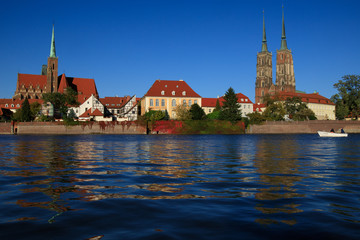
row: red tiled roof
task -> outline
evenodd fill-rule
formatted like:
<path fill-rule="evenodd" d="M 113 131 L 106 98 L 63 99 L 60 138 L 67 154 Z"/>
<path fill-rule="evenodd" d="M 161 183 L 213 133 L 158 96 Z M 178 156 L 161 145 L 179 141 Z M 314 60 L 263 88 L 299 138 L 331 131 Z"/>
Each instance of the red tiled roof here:
<path fill-rule="evenodd" d="M 92 113 L 92 108 L 91 108 L 85 112 L 81 115 L 78 117 L 87 118 L 85 117 L 96 116 L 103 116 L 103 114 L 97 109 L 95 109 Z"/>
<path fill-rule="evenodd" d="M 127 96 L 123 97 L 109 97 L 101 98 L 99 99 L 102 104 L 108 108 L 119 108 L 126 104 L 131 98 L 130 96 Z M 117 105 L 120 104 L 119 106 Z"/>
<path fill-rule="evenodd" d="M 185 81 L 181 80 L 177 81 L 178 80 L 156 80 L 149 90 L 148 91 L 144 96 L 148 96 L 167 97 L 202 97 L 194 91 Z M 185 95 L 182 95 L 184 91 Z M 174 91 L 174 96 L 173 94 Z"/>
<path fill-rule="evenodd" d="M 304 93 L 300 93 L 294 92 L 296 93 L 290 92 L 280 92 L 279 95 L 280 98 L 284 100 L 288 97 L 292 98 L 293 97 L 300 97 L 302 101 L 302 102 L 311 103 L 326 104 L 331 105 L 335 105 L 332 101 L 327 98 L 322 96 L 317 93 L 309 94 Z"/>
<path fill-rule="evenodd" d="M 0 99 L 0 107 L 6 108 L 9 109 L 17 109 L 21 108 L 22 104 L 24 101 L 24 99 L 15 99 L 17 100 L 9 99 Z M 38 102 L 39 104 L 43 104 L 43 100 L 41 99 L 28 99 L 30 105 L 31 104 L 35 102 Z M 11 107 L 11 104 L 14 104 L 14 107 Z M 8 107 L 6 107 L 6 104 L 8 104 Z M 16 105 L 20 104 L 19 105 L 19 106 Z"/>
<path fill-rule="evenodd" d="M 31 84 L 33 88 L 36 88 L 38 86 L 39 86 L 41 90 L 42 88 L 43 90 L 46 85 L 47 81 L 47 77 L 46 75 L 42 75 L 24 74 L 18 73 L 18 89 L 20 89 L 23 84 L 26 88 L 29 88 Z"/>
<path fill-rule="evenodd" d="M 257 103 L 255 104 L 253 104 L 253 111 L 256 112 L 254 111 L 262 112 L 261 108 L 265 108 L 266 106 L 266 104 L 262 103 L 263 104 Z"/>
<path fill-rule="evenodd" d="M 202 107 L 216 107 L 216 103 L 218 99 L 221 107 L 224 104 L 222 104 L 224 100 L 223 96 L 219 98 L 202 98 Z M 248 97 L 241 93 L 237 93 L 236 95 L 238 99 L 238 103 L 252 103 L 251 101 Z M 243 99 L 243 101 L 240 100 Z M 247 98 L 247 102 L 246 100 Z"/>
<path fill-rule="evenodd" d="M 64 93 L 64 90 L 69 87 L 68 82 L 67 82 L 65 74 L 61 74 L 63 75 L 59 76 L 60 80 L 60 83 L 58 88 L 58 92 L 63 93 Z"/>

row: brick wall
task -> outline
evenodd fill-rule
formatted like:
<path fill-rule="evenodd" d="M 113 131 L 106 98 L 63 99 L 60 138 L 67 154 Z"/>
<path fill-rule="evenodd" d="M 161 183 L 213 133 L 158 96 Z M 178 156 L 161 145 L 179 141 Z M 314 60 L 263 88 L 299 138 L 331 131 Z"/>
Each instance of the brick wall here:
<path fill-rule="evenodd" d="M 279 122 L 266 122 L 260 125 L 250 125 L 246 132 L 250 134 L 271 134 L 294 133 L 292 134 L 301 133 L 317 133 L 317 131 L 329 131 L 333 128 L 336 132 L 340 132 L 340 129 L 343 128 L 345 132 L 350 133 L 360 133 L 360 121 L 346 121 L 332 120 L 334 121 L 328 120 L 318 120 L 314 121 L 301 121 L 287 122 L 283 121 Z"/>
<path fill-rule="evenodd" d="M 11 123 L 9 122 L 5 123 L 1 122 L 0 125 L 0 134 L 11 134 Z"/>

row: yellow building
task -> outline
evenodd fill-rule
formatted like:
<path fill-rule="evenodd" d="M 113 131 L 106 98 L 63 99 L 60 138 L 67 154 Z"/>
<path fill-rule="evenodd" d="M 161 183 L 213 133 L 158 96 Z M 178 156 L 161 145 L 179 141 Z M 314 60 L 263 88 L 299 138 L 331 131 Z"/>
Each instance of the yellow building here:
<path fill-rule="evenodd" d="M 156 80 L 148 91 L 141 100 L 141 115 L 143 115 L 147 112 L 151 110 L 156 110 L 167 111 L 171 119 L 175 119 L 176 117 L 175 109 L 177 105 L 182 104 L 187 106 L 191 106 L 193 104 L 198 104 L 201 108 L 201 96 L 196 93 L 185 81 L 181 80 Z"/>

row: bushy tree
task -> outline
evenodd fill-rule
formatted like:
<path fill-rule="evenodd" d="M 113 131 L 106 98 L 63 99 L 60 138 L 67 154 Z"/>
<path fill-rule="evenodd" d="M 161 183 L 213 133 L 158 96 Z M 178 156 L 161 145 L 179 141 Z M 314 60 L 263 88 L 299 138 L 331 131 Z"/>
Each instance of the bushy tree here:
<path fill-rule="evenodd" d="M 257 112 L 254 112 L 252 113 L 247 114 L 247 115 L 249 119 L 249 123 L 252 124 L 260 124 L 265 121 L 266 121 L 265 115 L 264 117 L 261 113 Z"/>
<path fill-rule="evenodd" d="M 215 111 L 219 111 L 217 112 L 221 111 L 221 106 L 218 98 L 216 102 L 216 106 L 214 110 Z"/>
<path fill-rule="evenodd" d="M 78 106 L 79 104 L 77 101 L 77 94 L 71 87 L 67 88 L 64 94 L 58 92 L 52 93 L 47 93 L 43 94 L 43 98 L 44 102 L 49 102 L 53 104 L 55 114 L 56 113 L 61 115 L 59 116 L 67 116 L 68 108 L 68 106 Z"/>
<path fill-rule="evenodd" d="M 197 104 L 193 104 L 190 109 L 189 111 L 190 111 L 192 121 L 193 120 L 202 120 L 206 118 L 206 115 L 203 109 Z"/>
<path fill-rule="evenodd" d="M 306 103 L 302 102 L 301 98 L 299 97 L 291 97 L 293 98 L 288 97 L 285 101 L 284 103 L 284 107 L 286 111 L 286 114 L 288 114 L 290 119 L 291 119 L 299 121 L 308 120 L 312 120 L 316 119 L 315 114 L 312 110 L 307 107 Z"/>
<path fill-rule="evenodd" d="M 268 105 L 263 113 L 263 117 L 264 116 L 266 120 L 275 121 L 283 121 L 285 116 L 286 112 L 281 102 L 274 102 L 269 105 Z"/>
<path fill-rule="evenodd" d="M 38 116 L 40 116 L 41 107 L 42 107 L 40 103 L 36 102 L 32 102 L 34 103 L 30 104 L 30 108 L 32 120 L 36 118 Z"/>
<path fill-rule="evenodd" d="M 338 82 L 334 84 L 334 88 L 338 89 L 338 93 L 332 96 L 331 99 L 336 105 L 336 110 L 335 114 L 338 119 L 343 119 L 350 115 L 352 119 L 358 119 L 360 112 L 360 75 L 345 75 Z"/>
<path fill-rule="evenodd" d="M 222 107 L 220 112 L 220 116 L 219 116 L 221 120 L 225 120 L 230 121 L 233 123 L 235 123 L 237 121 L 241 120 L 241 110 L 240 110 L 237 97 L 233 89 L 230 87 L 225 94 L 223 98 L 224 98 L 223 106 Z"/>
<path fill-rule="evenodd" d="M 191 118 L 191 114 L 187 106 L 182 104 L 178 104 L 175 108 L 175 110 L 174 110 L 176 114 L 176 119 L 181 121 L 190 120 Z"/>
<path fill-rule="evenodd" d="M 219 120 L 220 118 L 220 111 L 216 111 L 214 110 L 213 112 L 206 115 L 206 118 L 212 120 Z"/>

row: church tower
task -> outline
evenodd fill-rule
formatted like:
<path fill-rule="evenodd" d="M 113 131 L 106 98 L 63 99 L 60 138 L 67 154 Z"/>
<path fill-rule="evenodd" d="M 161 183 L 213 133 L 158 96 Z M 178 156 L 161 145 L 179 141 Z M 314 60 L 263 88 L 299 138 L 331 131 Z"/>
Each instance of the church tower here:
<path fill-rule="evenodd" d="M 257 54 L 256 76 L 255 91 L 255 102 L 258 103 L 263 103 L 263 98 L 267 93 L 268 95 L 273 84 L 272 79 L 272 53 L 268 51 L 267 44 L 265 26 L 265 18 L 263 13 L 263 34 L 262 47 L 262 51 Z"/>
<path fill-rule="evenodd" d="M 277 91 L 295 92 L 295 81 L 294 70 L 293 59 L 291 51 L 287 47 L 286 37 L 285 32 L 284 13 L 284 9 L 283 8 L 282 17 L 282 27 L 281 48 L 277 50 L 276 65 L 276 80 L 275 84 L 277 87 Z"/>
<path fill-rule="evenodd" d="M 54 27 L 53 25 L 52 34 L 51 45 L 50 52 L 50 56 L 48 57 L 47 72 L 47 81 L 46 88 L 45 92 L 48 93 L 58 92 L 58 58 L 56 57 L 55 40 Z"/>

